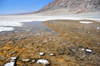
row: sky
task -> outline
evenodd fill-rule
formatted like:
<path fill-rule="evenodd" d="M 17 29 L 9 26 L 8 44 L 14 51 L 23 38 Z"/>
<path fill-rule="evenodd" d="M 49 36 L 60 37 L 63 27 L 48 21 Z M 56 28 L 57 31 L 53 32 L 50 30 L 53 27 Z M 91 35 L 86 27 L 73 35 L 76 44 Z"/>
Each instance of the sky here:
<path fill-rule="evenodd" d="M 0 0 L 0 15 L 10 14 L 14 14 L 25 13 L 36 11 L 40 10 L 42 8 L 54 0 Z"/>

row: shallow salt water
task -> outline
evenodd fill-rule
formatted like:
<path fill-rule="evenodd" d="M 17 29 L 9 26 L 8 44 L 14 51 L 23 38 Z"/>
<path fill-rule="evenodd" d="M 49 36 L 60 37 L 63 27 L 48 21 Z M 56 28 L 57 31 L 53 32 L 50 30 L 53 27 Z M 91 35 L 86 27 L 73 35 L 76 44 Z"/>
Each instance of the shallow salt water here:
<path fill-rule="evenodd" d="M 82 65 L 83 62 L 86 65 L 87 63 L 94 62 L 95 66 L 99 63 L 98 61 L 99 61 L 100 57 L 98 55 L 100 51 L 99 51 L 99 48 L 100 48 L 99 43 L 100 43 L 99 39 L 100 40 L 100 30 L 97 29 L 97 27 L 100 27 L 100 23 L 96 22 L 93 21 L 93 23 L 92 24 L 81 24 L 81 23 L 79 23 L 79 20 L 77 21 L 72 20 L 72 21 L 69 20 L 66 21 L 66 20 L 54 20 L 54 21 L 47 21 L 47 22 L 37 22 L 36 20 L 35 22 L 25 22 L 23 23 L 23 27 L 14 27 L 14 30 L 13 31 L 3 32 L 0 33 L 0 43 L 1 43 L 1 48 L 3 51 L 2 51 L 0 56 L 4 56 L 9 54 L 9 57 L 7 58 L 7 61 L 9 57 L 11 57 L 11 61 L 10 61 L 10 58 L 8 62 L 6 62 L 6 60 L 4 60 L 4 62 L 1 61 L 0 64 L 3 63 L 2 66 L 6 64 L 11 64 L 11 61 L 14 62 L 18 63 L 15 65 L 20 66 L 22 64 L 24 66 L 24 65 L 32 65 L 32 66 L 40 65 L 39 63 L 41 63 L 41 66 L 44 64 L 49 64 L 50 63 L 51 65 L 50 66 L 54 66 L 54 64 L 53 63 L 57 63 L 58 66 L 60 64 L 60 66 L 63 66 L 67 64 L 68 65 L 67 63 L 65 63 L 62 65 L 62 63 L 60 63 L 58 61 L 56 61 L 56 59 L 59 59 L 59 60 L 64 60 L 64 62 L 66 62 L 66 58 L 68 58 L 68 61 L 71 61 L 73 59 L 69 60 L 69 58 L 73 58 L 74 61 L 76 62 L 72 62 L 72 64 L 75 64 L 75 65 L 78 64 L 79 66 Z M 11 51 L 15 51 L 16 50 L 17 53 L 14 54 L 13 55 L 10 55 L 12 52 Z M 6 48 L 9 48 L 10 49 L 10 51 L 6 50 Z M 25 57 L 23 57 L 23 55 L 28 57 L 25 59 Z M 17 61 L 13 61 L 13 59 L 16 59 Z M 25 62 L 24 60 L 28 60 L 28 62 Z M 39 55 L 43 55 L 43 57 Z M 17 58 L 17 56 L 21 56 Z M 82 62 L 82 63 L 78 63 L 78 62 Z M 1 26 L 1 27 L 4 27 L 4 26 Z M 64 54 L 62 53 L 64 51 Z M 34 57 L 35 59 L 32 59 Z M 91 65 L 94 65 L 91 63 Z M 11 48 L 9 48 L 10 46 Z M 84 60 L 84 58 L 86 59 Z M 96 58 L 98 58 L 97 60 Z M 21 62 L 21 60 L 23 61 Z M 36 60 L 35 62 L 34 60 Z M 10 61 L 10 63 L 8 63 Z"/>

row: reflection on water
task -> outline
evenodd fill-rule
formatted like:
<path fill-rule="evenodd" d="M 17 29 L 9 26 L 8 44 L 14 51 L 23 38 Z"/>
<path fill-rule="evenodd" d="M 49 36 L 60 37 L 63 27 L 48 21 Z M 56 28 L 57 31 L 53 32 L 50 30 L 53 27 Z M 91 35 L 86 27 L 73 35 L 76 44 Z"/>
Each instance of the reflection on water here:
<path fill-rule="evenodd" d="M 2 38 L 5 37 L 3 38 L 11 37 L 12 34 L 12 38 L 14 36 L 18 36 L 19 34 L 25 36 L 30 36 L 34 34 L 40 33 L 43 34 L 52 32 L 52 30 L 41 22 L 37 21 L 33 21 L 35 22 L 27 22 L 23 23 L 24 25 L 20 27 L 11 27 L 15 29 L 11 31 L 8 30 L 7 32 L 6 30 L 0 33 L 0 38 L 4 39 Z M 5 29 L 3 28 L 2 28 L 3 30 Z M 6 27 L 6 29 L 7 29 L 7 28 Z"/>
<path fill-rule="evenodd" d="M 60 21 L 54 20 L 56 21 L 48 21 L 43 23 L 52 29 L 56 32 L 58 33 L 68 40 L 76 44 L 81 47 L 93 49 L 94 52 L 100 53 L 100 48 L 99 50 L 100 46 L 100 45 L 97 44 L 100 44 L 100 28 L 99 30 L 100 26 L 100 23 L 93 21 L 87 21 L 90 22 L 94 22 L 92 23 L 87 24 L 85 23 L 80 23 L 80 21 L 71 21 L 67 20 L 69 21 L 61 20 L 63 21 L 59 20 Z M 82 21 L 85 22 L 86 22 L 86 20 Z"/>

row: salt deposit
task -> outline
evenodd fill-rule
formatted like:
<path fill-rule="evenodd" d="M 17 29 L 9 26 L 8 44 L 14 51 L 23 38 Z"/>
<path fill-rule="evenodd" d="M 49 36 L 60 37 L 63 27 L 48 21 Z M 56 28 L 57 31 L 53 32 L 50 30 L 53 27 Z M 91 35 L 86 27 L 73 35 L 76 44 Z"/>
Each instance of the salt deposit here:
<path fill-rule="evenodd" d="M 82 48 L 80 49 L 84 51 L 86 49 Z"/>
<path fill-rule="evenodd" d="M 10 31 L 15 29 L 11 27 L 10 27 L 0 27 L 0 32 L 5 31 Z"/>
<path fill-rule="evenodd" d="M 100 29 L 98 26 L 97 29 Z"/>
<path fill-rule="evenodd" d="M 87 24 L 92 23 L 94 22 L 86 21 L 80 21 L 80 23 L 84 23 Z"/>
<path fill-rule="evenodd" d="M 54 56 L 56 54 L 51 53 L 50 56 Z"/>
<path fill-rule="evenodd" d="M 86 18 L 87 17 L 82 18 L 84 17 L 74 17 L 70 16 L 72 17 L 66 16 L 47 16 L 35 14 L 30 14 L 32 15 L 1 15 L 0 18 L 0 26 L 21 26 L 24 24 L 20 22 L 26 22 L 37 21 L 41 21 L 54 20 L 82 20 L 86 19 L 87 20 L 91 20 L 100 21 L 100 19 Z M 13 29 L 11 28 L 8 29 L 8 28 L 5 30 L 1 29 L 3 30 L 0 29 L 0 32 L 4 31 L 8 31 Z M 85 21 L 87 22 L 80 21 L 80 23 L 85 23 L 90 24 L 88 23 L 92 23 L 94 22 L 89 22 Z"/>
<path fill-rule="evenodd" d="M 40 59 L 36 62 L 39 64 L 40 63 L 46 65 L 50 63 L 48 61 L 43 59 Z"/>
<path fill-rule="evenodd" d="M 15 60 L 17 58 L 15 57 L 11 57 L 11 60 Z"/>
<path fill-rule="evenodd" d="M 14 66 L 15 62 L 8 62 L 10 63 L 7 63 L 3 66 Z"/>
<path fill-rule="evenodd" d="M 88 49 L 85 50 L 88 52 L 92 52 L 92 50 Z"/>
<path fill-rule="evenodd" d="M 40 56 L 44 55 L 44 52 L 40 52 L 39 55 L 42 55 Z"/>

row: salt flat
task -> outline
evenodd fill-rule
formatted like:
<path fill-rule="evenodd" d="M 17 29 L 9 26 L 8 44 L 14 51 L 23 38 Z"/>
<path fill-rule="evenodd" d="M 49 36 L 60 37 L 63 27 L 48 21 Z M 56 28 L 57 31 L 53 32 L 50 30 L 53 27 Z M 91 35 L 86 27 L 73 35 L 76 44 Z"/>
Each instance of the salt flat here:
<path fill-rule="evenodd" d="M 100 19 L 99 18 L 88 18 L 84 16 L 84 17 L 78 17 L 74 15 L 74 16 L 65 16 L 64 14 L 63 16 L 57 16 L 57 15 L 56 16 L 50 16 L 50 15 L 48 16 L 47 15 L 40 15 L 40 14 L 28 14 L 28 15 L 0 15 L 0 25 L 1 27 L 3 26 L 3 27 L 8 29 L 8 27 L 5 27 L 5 26 L 22 26 L 23 24 L 21 22 L 31 22 L 31 21 L 47 21 L 47 20 L 96 20 L 96 21 L 100 22 Z M 1 31 L 5 31 L 5 30 L 2 29 Z M 13 30 L 11 29 L 11 30 Z M 6 31 L 7 31 L 7 30 Z"/>

